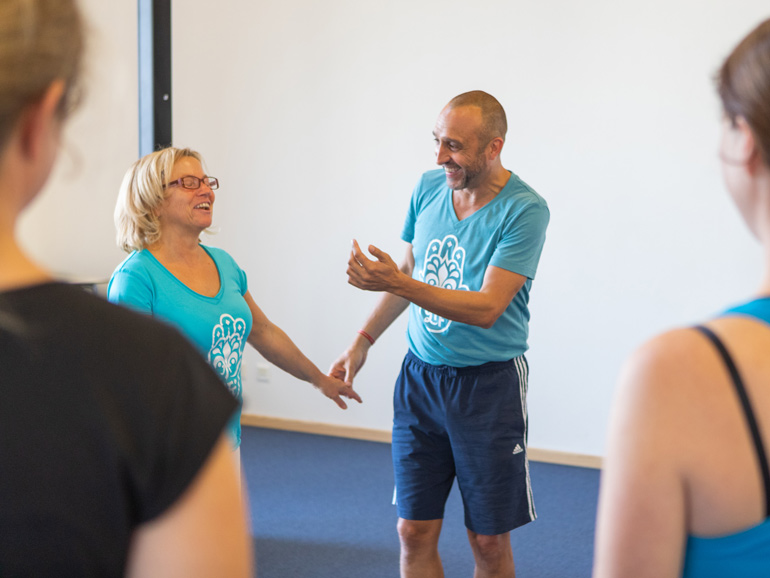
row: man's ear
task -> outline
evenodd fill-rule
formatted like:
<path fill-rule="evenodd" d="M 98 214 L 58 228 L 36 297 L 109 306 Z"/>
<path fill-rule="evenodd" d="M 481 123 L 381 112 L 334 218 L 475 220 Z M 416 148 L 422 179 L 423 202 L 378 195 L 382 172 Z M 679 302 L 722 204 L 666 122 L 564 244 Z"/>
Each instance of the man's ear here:
<path fill-rule="evenodd" d="M 492 139 L 488 145 L 488 149 L 491 161 L 498 157 L 501 153 L 504 144 L 504 140 L 500 137 L 496 137 Z"/>
<path fill-rule="evenodd" d="M 59 107 L 65 91 L 65 84 L 63 80 L 55 80 L 47 88 L 40 98 L 27 106 L 20 119 L 20 142 L 22 154 L 31 158 L 38 156 L 44 149 L 52 133 L 57 134 L 59 119 Z"/>

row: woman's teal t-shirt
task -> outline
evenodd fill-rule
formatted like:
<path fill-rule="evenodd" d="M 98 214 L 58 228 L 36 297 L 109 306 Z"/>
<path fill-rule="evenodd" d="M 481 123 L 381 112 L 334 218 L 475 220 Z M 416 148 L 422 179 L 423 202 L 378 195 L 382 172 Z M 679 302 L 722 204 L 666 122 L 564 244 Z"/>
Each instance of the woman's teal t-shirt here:
<path fill-rule="evenodd" d="M 118 266 L 113 274 L 108 287 L 108 299 L 161 319 L 175 326 L 190 339 L 221 377 L 233 395 L 242 403 L 241 364 L 246 341 L 250 333 L 253 321 L 250 309 L 244 298 L 248 288 L 246 275 L 229 254 L 220 249 L 201 245 L 217 266 L 221 287 L 215 297 L 209 297 L 196 293 L 176 278 L 147 250 L 134 251 Z M 234 417 L 229 427 L 236 448 L 240 447 L 240 409 Z"/>

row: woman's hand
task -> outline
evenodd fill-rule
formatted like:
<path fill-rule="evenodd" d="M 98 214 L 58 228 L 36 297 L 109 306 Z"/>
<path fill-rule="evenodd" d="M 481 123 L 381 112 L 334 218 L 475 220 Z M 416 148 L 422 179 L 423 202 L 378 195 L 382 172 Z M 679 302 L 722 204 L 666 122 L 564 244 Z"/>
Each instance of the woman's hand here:
<path fill-rule="evenodd" d="M 342 409 L 347 409 L 347 406 L 341 397 L 346 397 L 362 403 L 360 396 L 353 390 L 352 385 L 348 385 L 343 381 L 334 377 L 327 375 L 321 373 L 319 377 L 311 383 L 321 391 L 324 395 L 332 400 Z"/>

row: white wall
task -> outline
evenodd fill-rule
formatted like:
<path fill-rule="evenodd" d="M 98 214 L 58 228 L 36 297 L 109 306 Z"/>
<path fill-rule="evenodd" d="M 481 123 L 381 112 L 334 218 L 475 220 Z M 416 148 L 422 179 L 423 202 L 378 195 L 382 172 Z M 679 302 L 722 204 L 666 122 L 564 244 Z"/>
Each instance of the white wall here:
<path fill-rule="evenodd" d="M 214 214 L 221 233 L 207 241 L 230 250 L 249 275 L 251 291 L 260 305 L 323 369 L 348 345 L 378 297 L 347 286 L 345 272 L 350 238 L 376 244 L 400 259 L 405 246 L 398 238 L 411 190 L 420 173 L 434 166 L 431 131 L 440 108 L 455 94 L 478 87 L 496 95 L 508 111 L 510 130 L 502 161 L 548 199 L 553 217 L 531 301 L 530 444 L 534 447 L 593 454 L 603 453 L 608 412 L 618 368 L 632 348 L 659 330 L 695 321 L 748 294 L 758 284 L 759 249 L 743 228 L 723 190 L 716 157 L 719 113 L 710 78 L 734 43 L 769 12 L 766 0 L 651 0 L 633 3 L 604 0 L 535 2 L 516 0 L 441 1 L 281 0 L 179 0 L 173 6 L 175 143 L 200 149 L 211 173 L 222 180 Z M 74 182 L 64 176 L 28 217 L 24 236 L 36 254 L 59 269 L 89 275 L 108 274 L 121 257 L 114 247 L 111 214 L 120 177 L 136 154 L 135 3 L 87 1 L 101 44 L 90 106 L 70 132 L 84 164 Z M 356 384 L 366 403 L 343 413 L 305 385 L 273 369 L 267 383 L 257 382 L 257 354 L 247 355 L 245 369 L 246 411 L 264 415 L 382 429 L 390 428 L 392 385 L 405 349 L 403 318 L 375 346 Z"/>
<path fill-rule="evenodd" d="M 215 211 L 221 232 L 211 241 L 230 250 L 250 275 L 250 287 L 258 303 L 323 369 L 347 346 L 378 297 L 346 286 L 345 270 L 350 238 L 378 245 L 400 259 L 404 248 L 399 236 L 410 192 L 420 173 L 434 166 L 431 131 L 440 108 L 455 94 L 478 87 L 495 95 L 508 111 L 510 130 L 503 161 L 549 200 L 553 218 L 532 296 L 530 415 L 532 447 L 601 455 L 609 407 L 620 364 L 634 346 L 656 332 L 709 315 L 732 300 L 748 295 L 756 284 L 759 253 L 723 192 L 716 155 L 720 113 L 710 79 L 723 57 L 748 29 L 769 13 L 766 1 L 653 0 L 633 3 L 604 0 L 569 2 L 394 0 L 388 2 L 277 0 L 253 2 L 176 2 L 173 15 L 175 141 L 203 151 L 211 173 L 223 180 Z M 256 381 L 256 355 L 246 361 L 246 411 L 264 415 L 387 429 L 391 421 L 392 385 L 405 349 L 403 318 L 373 349 L 356 385 L 366 403 L 343 414 L 301 383 L 273 369 L 268 384 Z"/>
<path fill-rule="evenodd" d="M 52 270 L 66 277 L 94 280 L 107 278 L 124 254 L 116 246 L 112 216 L 122 175 L 138 155 L 137 52 L 136 2 L 132 0 L 79 0 L 87 21 L 89 46 L 85 75 L 86 94 L 83 104 L 70 121 L 65 132 L 63 151 L 47 187 L 22 218 L 19 232 L 23 243 L 33 256 Z"/>

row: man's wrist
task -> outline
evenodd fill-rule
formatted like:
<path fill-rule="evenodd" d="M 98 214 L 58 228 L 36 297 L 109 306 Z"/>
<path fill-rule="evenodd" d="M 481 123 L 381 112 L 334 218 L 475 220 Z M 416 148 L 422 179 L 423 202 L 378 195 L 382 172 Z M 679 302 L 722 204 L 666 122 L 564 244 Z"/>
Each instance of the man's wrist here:
<path fill-rule="evenodd" d="M 372 347 L 372 341 L 366 337 L 362 335 L 359 330 L 356 334 L 356 336 L 353 342 L 352 348 L 359 348 L 363 349 L 364 353 L 370 348 Z"/>
<path fill-rule="evenodd" d="M 411 302 L 411 299 L 415 290 L 421 282 L 415 280 L 409 275 L 402 271 L 398 271 L 398 275 L 392 285 L 387 291 L 396 296 L 406 299 Z"/>
<path fill-rule="evenodd" d="M 358 335 L 362 336 L 370 345 L 370 346 L 374 345 L 375 341 L 375 339 L 368 333 L 362 329 L 361 329 L 357 331 Z"/>

